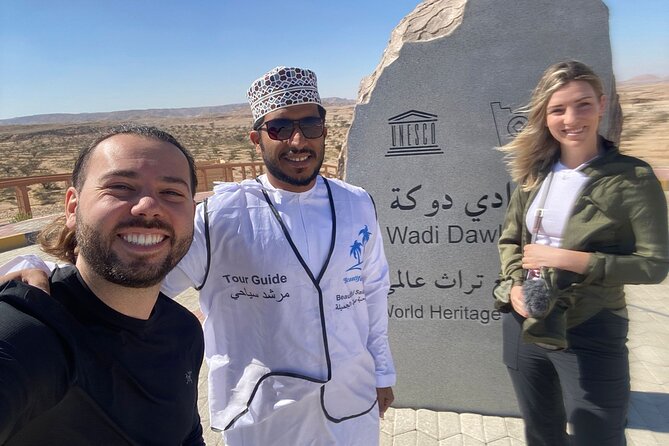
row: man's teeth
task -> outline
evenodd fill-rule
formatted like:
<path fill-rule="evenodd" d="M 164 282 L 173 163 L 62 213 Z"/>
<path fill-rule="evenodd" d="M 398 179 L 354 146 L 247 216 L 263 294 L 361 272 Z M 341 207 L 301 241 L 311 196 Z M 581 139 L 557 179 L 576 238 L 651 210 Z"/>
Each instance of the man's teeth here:
<path fill-rule="evenodd" d="M 157 244 L 164 240 L 165 236 L 156 234 L 126 234 L 128 235 L 123 235 L 123 239 L 128 242 L 137 245 L 148 246 Z"/>
<path fill-rule="evenodd" d="M 306 160 L 309 158 L 309 154 L 293 155 L 295 154 L 289 154 L 286 156 L 290 161 L 297 162 L 301 162 Z"/>

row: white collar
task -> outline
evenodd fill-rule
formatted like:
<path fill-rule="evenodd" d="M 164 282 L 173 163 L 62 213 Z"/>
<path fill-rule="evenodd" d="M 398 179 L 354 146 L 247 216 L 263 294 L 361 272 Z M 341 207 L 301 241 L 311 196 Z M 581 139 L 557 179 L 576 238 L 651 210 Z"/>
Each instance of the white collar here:
<path fill-rule="evenodd" d="M 308 190 L 301 192 L 293 192 L 282 189 L 277 188 L 270 183 L 268 179 L 266 173 L 258 177 L 264 189 L 271 193 L 275 196 L 280 196 L 286 199 L 293 197 L 306 198 L 313 194 L 320 186 L 324 184 L 321 175 L 317 176 L 313 186 Z"/>

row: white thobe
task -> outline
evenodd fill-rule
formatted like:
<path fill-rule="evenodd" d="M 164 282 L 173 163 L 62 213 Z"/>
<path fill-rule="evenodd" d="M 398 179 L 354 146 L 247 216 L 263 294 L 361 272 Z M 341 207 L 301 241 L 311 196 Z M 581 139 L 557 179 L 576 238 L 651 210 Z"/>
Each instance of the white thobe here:
<path fill-rule="evenodd" d="M 193 245 L 187 255 L 167 278 L 162 291 L 173 296 L 187 288 L 206 282 L 200 293 L 200 302 L 205 318 L 206 357 L 209 364 L 210 403 L 212 426 L 219 429 L 228 428 L 225 441 L 232 446 L 251 444 L 375 445 L 378 441 L 378 409 L 374 406 L 375 388 L 394 385 L 395 372 L 387 340 L 387 314 L 388 268 L 383 251 L 382 240 L 371 200 L 364 191 L 337 180 L 329 180 L 335 211 L 335 244 L 331 240 L 333 219 L 328 191 L 323 178 L 319 177 L 314 188 L 301 194 L 274 189 L 263 175 L 261 185 L 252 180 L 218 185 L 207 204 L 211 247 L 207 248 L 203 206 L 198 207 Z M 262 194 L 264 188 L 290 236 L 286 235 Z M 211 252 L 207 274 L 207 249 Z"/>

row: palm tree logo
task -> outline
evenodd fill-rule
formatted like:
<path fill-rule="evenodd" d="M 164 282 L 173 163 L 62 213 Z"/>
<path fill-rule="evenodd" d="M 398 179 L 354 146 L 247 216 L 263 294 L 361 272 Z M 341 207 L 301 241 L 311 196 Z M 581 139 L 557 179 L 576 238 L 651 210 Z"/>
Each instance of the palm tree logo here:
<path fill-rule="evenodd" d="M 357 262 L 346 271 L 356 270 L 360 270 L 363 263 L 362 256 L 366 243 L 370 240 L 371 233 L 369 230 L 367 224 L 357 233 L 361 238 L 360 242 L 357 238 L 350 247 L 350 254 Z"/>
<path fill-rule="evenodd" d="M 371 233 L 369 230 L 367 225 L 366 225 L 361 229 L 358 234 L 362 236 L 362 243 L 363 247 L 369 240 L 371 235 Z"/>
<path fill-rule="evenodd" d="M 355 240 L 351 247 L 350 255 L 354 257 L 357 261 L 357 265 L 359 265 L 362 263 L 361 258 L 363 244 L 357 240 Z"/>

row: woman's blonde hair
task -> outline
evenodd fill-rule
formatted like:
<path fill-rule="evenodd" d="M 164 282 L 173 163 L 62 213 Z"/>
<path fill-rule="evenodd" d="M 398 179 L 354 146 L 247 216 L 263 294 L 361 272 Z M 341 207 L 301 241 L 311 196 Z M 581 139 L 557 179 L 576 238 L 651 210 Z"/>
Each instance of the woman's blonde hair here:
<path fill-rule="evenodd" d="M 569 60 L 554 64 L 546 69 L 533 92 L 529 104 L 520 111 L 528 114 L 528 122 L 521 132 L 509 143 L 499 149 L 506 154 L 504 160 L 508 167 L 512 179 L 527 192 L 538 185 L 541 173 L 547 171 L 558 159 L 560 155 L 560 146 L 550 133 L 546 125 L 546 111 L 549 100 L 554 93 L 571 81 L 587 81 L 593 88 L 599 100 L 604 93 L 603 85 L 601 80 L 590 67 L 579 61 Z"/>

